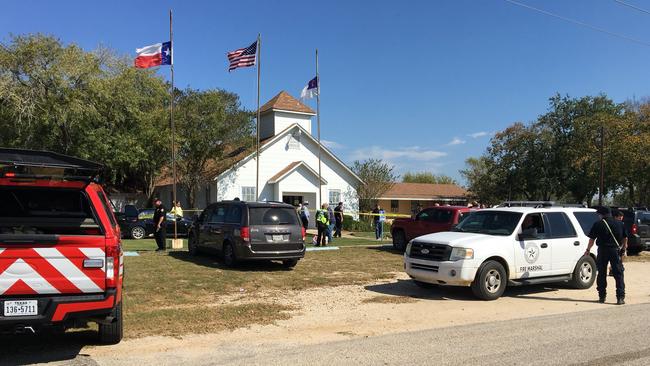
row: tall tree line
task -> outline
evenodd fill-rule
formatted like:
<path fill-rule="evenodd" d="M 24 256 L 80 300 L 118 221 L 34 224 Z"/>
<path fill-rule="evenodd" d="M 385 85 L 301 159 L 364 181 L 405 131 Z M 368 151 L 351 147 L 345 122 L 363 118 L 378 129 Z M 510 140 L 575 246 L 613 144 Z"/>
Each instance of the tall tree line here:
<path fill-rule="evenodd" d="M 170 85 L 152 70 L 134 69 L 131 60 L 103 47 L 88 53 L 76 45 L 65 45 L 54 37 L 39 34 L 12 36 L 7 43 L 0 43 L 0 146 L 46 150 L 68 154 L 100 162 L 106 166 L 104 177 L 107 184 L 123 191 L 139 191 L 151 196 L 156 181 L 164 167 L 170 166 L 171 148 L 168 112 Z M 173 91 L 178 110 L 176 121 L 180 178 L 181 185 L 193 195 L 209 173 L 208 162 L 222 157 L 225 150 L 251 144 L 252 114 L 241 108 L 238 95 L 217 89 L 200 91 L 189 88 Z"/>
<path fill-rule="evenodd" d="M 549 99 L 549 110 L 529 124 L 518 122 L 495 134 L 483 156 L 466 159 L 466 168 L 460 172 L 467 181 L 469 190 L 483 201 L 495 203 L 508 199 L 545 200 L 560 200 L 589 203 L 599 190 L 601 126 L 603 130 L 604 184 L 604 193 L 616 198 L 616 204 L 623 205 L 650 204 L 650 103 L 615 103 L 604 95 L 577 98 L 555 95 Z"/>

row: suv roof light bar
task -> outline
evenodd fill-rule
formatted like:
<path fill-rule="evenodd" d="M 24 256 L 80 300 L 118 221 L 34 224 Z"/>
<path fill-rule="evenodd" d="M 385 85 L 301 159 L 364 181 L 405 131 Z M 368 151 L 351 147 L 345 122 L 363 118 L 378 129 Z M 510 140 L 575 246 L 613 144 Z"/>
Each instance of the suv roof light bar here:
<path fill-rule="evenodd" d="M 502 203 L 497 207 L 532 207 L 536 208 L 555 207 L 568 207 L 584 208 L 588 207 L 584 204 L 578 204 L 564 203 L 552 201 L 506 201 Z"/>
<path fill-rule="evenodd" d="M 22 149 L 0 148 L 0 170 L 5 170 L 4 177 L 16 178 L 49 179 L 78 180 L 92 180 L 101 173 L 104 167 L 100 164 L 90 161 L 74 157 L 47 151 L 43 151 Z"/>

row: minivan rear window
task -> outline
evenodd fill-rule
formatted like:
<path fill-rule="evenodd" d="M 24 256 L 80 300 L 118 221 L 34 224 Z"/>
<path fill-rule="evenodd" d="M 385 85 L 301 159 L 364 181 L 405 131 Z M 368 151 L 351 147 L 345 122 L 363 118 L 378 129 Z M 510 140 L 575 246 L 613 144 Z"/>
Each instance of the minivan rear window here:
<path fill-rule="evenodd" d="M 249 212 L 249 225 L 299 225 L 298 218 L 296 211 L 292 208 L 270 207 L 251 207 Z"/>
<path fill-rule="evenodd" d="M 599 215 L 595 212 L 573 212 L 573 214 L 578 221 L 581 227 L 584 234 L 588 235 L 594 223 L 600 220 Z"/>

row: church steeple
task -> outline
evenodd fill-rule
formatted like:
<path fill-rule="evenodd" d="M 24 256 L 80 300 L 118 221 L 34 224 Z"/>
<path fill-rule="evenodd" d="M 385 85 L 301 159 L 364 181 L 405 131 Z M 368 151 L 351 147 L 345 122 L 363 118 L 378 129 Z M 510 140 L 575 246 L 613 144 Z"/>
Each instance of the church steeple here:
<path fill-rule="evenodd" d="M 298 124 L 311 134 L 311 117 L 316 114 L 313 110 L 290 95 L 286 91 L 282 91 L 260 108 L 261 117 L 260 122 L 260 139 L 265 139 L 273 136 L 293 124 Z"/>

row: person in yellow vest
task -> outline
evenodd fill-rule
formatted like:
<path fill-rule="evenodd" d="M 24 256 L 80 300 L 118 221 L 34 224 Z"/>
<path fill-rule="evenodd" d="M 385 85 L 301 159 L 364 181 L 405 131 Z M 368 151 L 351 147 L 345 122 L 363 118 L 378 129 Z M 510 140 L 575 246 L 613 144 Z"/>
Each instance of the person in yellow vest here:
<path fill-rule="evenodd" d="M 327 203 L 323 203 L 320 210 L 317 210 L 315 218 L 318 232 L 316 246 L 326 246 L 327 234 L 329 227 L 330 223 L 329 216 L 327 209 L 329 205 Z"/>
<path fill-rule="evenodd" d="M 176 201 L 172 208 L 169 212 L 175 215 L 175 217 L 180 218 L 184 217 L 183 216 L 183 210 L 181 207 L 180 201 Z"/>

